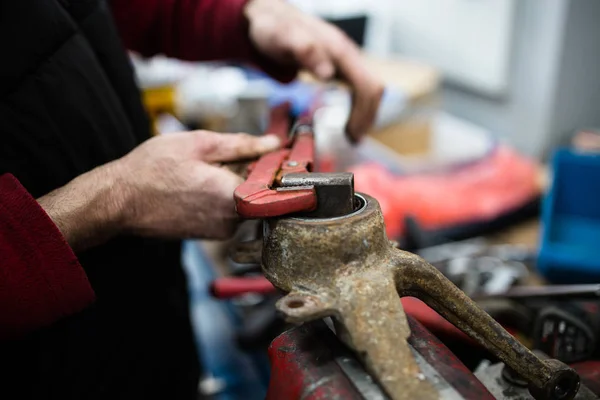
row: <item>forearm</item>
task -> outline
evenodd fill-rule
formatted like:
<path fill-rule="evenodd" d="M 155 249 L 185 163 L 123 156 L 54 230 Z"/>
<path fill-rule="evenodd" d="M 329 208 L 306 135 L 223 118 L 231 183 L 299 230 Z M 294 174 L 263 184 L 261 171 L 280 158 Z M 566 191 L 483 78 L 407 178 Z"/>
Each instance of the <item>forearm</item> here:
<path fill-rule="evenodd" d="M 191 131 L 158 136 L 144 142 L 122 158 L 99 167 L 74 179 L 66 185 L 38 199 L 39 203 L 62 233 L 71 247 L 78 251 L 100 244 L 114 236 L 125 233 L 134 235 L 167 239 L 196 238 L 208 238 L 217 239 L 229 237 L 238 220 L 233 199 L 233 191 L 242 181 L 240 177 L 225 169 L 214 165 L 244 159 L 252 159 L 279 148 L 280 141 L 272 135 L 257 137 L 245 134 L 227 134 L 223 135 L 205 131 Z"/>
<path fill-rule="evenodd" d="M 120 184 L 120 165 L 117 161 L 96 168 L 76 178 L 63 187 L 57 189 L 38 199 L 38 202 L 57 226 L 71 247 L 77 252 L 99 244 L 118 234 L 122 228 L 123 213 L 126 200 L 126 190 Z"/>
<path fill-rule="evenodd" d="M 111 0 L 110 5 L 117 28 L 126 48 L 147 57 L 159 54 L 190 61 L 226 60 L 244 62 L 254 65 L 280 81 L 289 82 L 297 75 L 297 69 L 288 65 L 282 65 L 261 54 L 255 47 L 249 36 L 249 28 L 245 10 L 248 0 Z"/>

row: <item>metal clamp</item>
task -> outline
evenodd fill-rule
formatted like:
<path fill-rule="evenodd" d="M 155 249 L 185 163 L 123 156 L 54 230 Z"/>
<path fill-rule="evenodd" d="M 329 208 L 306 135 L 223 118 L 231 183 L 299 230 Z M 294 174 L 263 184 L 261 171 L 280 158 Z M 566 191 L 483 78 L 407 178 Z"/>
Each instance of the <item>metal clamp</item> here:
<path fill-rule="evenodd" d="M 280 182 L 285 175 L 293 173 L 301 173 L 306 174 L 312 171 L 314 156 L 314 141 L 312 129 L 307 129 L 308 125 L 300 125 L 295 129 L 295 133 L 286 148 L 264 155 L 251 168 L 247 180 L 235 189 L 234 196 L 237 211 L 240 216 L 246 218 L 262 218 L 273 217 L 303 211 L 313 211 L 317 205 L 317 196 L 314 187 L 289 187 L 281 188 Z"/>

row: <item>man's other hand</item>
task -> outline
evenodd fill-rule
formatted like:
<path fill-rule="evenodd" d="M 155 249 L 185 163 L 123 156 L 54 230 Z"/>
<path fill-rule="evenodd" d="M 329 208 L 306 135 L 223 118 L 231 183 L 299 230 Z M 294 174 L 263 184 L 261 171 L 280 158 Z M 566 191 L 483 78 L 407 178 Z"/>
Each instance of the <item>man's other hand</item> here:
<path fill-rule="evenodd" d="M 358 140 L 373 124 L 383 91 L 383 84 L 367 67 L 359 49 L 342 31 L 320 19 L 303 13 L 292 5 L 282 0 L 250 0 L 246 6 L 245 13 L 248 20 L 251 40 L 259 51 L 276 61 L 285 64 L 295 64 L 307 69 L 323 80 L 331 79 L 337 74 L 352 86 L 353 104 L 346 130 L 353 140 Z"/>

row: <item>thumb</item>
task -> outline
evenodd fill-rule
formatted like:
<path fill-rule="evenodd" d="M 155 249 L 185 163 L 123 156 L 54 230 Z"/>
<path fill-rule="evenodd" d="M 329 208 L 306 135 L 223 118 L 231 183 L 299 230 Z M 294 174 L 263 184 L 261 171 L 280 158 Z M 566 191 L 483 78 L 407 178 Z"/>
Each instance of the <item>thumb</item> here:
<path fill-rule="evenodd" d="M 228 162 L 255 158 L 265 153 L 278 149 L 282 145 L 279 139 L 276 135 L 253 136 L 242 132 L 237 134 L 216 134 L 206 139 L 211 141 L 210 146 L 207 146 L 208 152 L 203 154 L 202 158 L 206 163 L 224 162 Z"/>

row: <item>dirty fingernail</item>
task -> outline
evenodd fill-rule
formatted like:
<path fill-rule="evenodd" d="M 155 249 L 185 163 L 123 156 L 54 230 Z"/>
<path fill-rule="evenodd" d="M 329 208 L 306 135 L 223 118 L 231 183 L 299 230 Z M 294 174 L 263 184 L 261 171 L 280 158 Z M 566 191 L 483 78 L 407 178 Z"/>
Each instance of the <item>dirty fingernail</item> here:
<path fill-rule="evenodd" d="M 266 135 L 259 138 L 262 150 L 266 152 L 278 149 L 281 145 L 280 139 L 277 136 L 273 135 Z"/>

